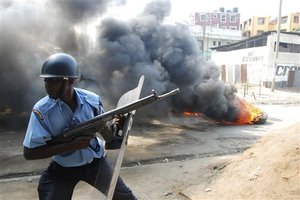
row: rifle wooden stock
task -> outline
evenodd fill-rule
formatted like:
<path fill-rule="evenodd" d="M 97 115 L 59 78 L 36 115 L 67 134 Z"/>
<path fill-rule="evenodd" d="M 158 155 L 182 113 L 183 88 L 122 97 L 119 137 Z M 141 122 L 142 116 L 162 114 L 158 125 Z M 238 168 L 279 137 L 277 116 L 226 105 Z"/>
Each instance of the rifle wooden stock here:
<path fill-rule="evenodd" d="M 105 126 L 108 121 L 113 119 L 115 115 L 122 115 L 135 111 L 135 110 L 146 106 L 164 98 L 175 94 L 179 92 L 180 91 L 178 88 L 176 89 L 161 95 L 158 95 L 154 92 L 150 95 L 138 100 L 128 104 L 109 111 L 97 116 L 90 119 L 86 121 L 71 127 L 67 128 L 63 131 L 63 133 L 56 137 L 49 138 L 45 138 L 46 143 L 51 145 L 52 144 L 58 144 L 71 141 L 72 140 L 76 137 L 92 134 L 96 132 L 101 131 Z"/>

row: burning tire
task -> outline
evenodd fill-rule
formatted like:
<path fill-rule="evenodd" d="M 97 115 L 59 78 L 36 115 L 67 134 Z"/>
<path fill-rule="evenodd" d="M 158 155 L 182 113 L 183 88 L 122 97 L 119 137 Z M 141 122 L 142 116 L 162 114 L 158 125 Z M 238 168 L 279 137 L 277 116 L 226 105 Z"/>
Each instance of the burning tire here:
<path fill-rule="evenodd" d="M 254 121 L 254 124 L 265 124 L 267 120 L 268 116 L 266 112 L 262 111 L 264 112 L 259 116 L 258 115 L 256 121 Z"/>

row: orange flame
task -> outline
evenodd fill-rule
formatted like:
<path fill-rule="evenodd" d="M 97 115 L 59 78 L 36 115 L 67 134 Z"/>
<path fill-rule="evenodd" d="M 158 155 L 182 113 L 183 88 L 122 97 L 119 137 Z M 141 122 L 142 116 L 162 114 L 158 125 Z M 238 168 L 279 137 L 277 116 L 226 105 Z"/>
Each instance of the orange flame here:
<path fill-rule="evenodd" d="M 221 122 L 223 124 L 233 125 L 246 124 L 254 124 L 265 123 L 267 116 L 262 110 L 255 106 L 249 103 L 245 100 L 238 98 L 236 98 L 235 103 L 236 107 L 239 109 L 239 113 L 237 115 L 236 121 L 230 121 L 222 120 L 218 122 Z M 183 116 L 188 117 L 200 117 L 201 113 L 199 112 L 195 112 L 185 111 L 184 113 L 183 111 Z"/>
<path fill-rule="evenodd" d="M 183 116 L 188 117 L 199 117 L 200 115 L 200 113 L 198 112 L 191 112 L 185 111 L 187 112 L 183 112 Z"/>
<path fill-rule="evenodd" d="M 253 124 L 259 120 L 260 120 L 261 116 L 263 115 L 263 111 L 255 106 L 242 99 L 238 99 L 237 104 L 238 108 L 239 106 L 240 111 L 238 115 L 237 121 L 234 123 L 239 124 Z"/>

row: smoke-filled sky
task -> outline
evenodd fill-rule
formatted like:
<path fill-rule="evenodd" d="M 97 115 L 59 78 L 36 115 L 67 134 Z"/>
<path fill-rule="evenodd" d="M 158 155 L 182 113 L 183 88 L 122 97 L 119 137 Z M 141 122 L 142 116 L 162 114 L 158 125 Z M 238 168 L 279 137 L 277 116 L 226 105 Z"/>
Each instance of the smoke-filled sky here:
<path fill-rule="evenodd" d="M 235 7 L 237 7 L 241 16 L 241 21 L 244 21 L 253 16 L 269 16 L 273 18 L 278 16 L 280 0 L 253 0 L 249 1 L 235 0 L 195 0 L 170 0 L 172 4 L 172 9 L 169 17 L 171 21 L 175 20 L 180 21 L 184 21 L 189 19 L 190 14 L 197 12 L 211 12 L 218 9 L 222 7 L 226 10 L 231 10 Z M 114 7 L 108 10 L 108 13 L 113 16 L 125 18 L 125 17 L 130 18 L 134 17 L 136 13 L 140 13 L 146 3 L 152 0 L 127 0 L 126 6 L 118 7 Z M 286 15 L 292 12 L 299 12 L 300 4 L 300 0 L 282 0 L 281 11 L 282 15 Z"/>
<path fill-rule="evenodd" d="M 36 1 L 2 0 L 0 4 L 1 20 L 0 33 L 0 91 L 1 95 L 0 108 L 2 112 L 8 109 L 21 112 L 29 112 L 35 102 L 45 94 L 43 90 L 43 80 L 38 78 L 43 61 L 52 53 L 61 52 L 69 53 L 75 57 L 80 65 L 82 76 L 78 86 L 88 89 L 100 94 L 107 108 L 112 108 L 116 104 L 119 97 L 128 90 L 134 88 L 140 76 L 145 74 L 145 79 L 142 96 L 148 95 L 153 88 L 158 93 L 163 93 L 179 87 L 182 92 L 162 102 L 154 105 L 157 109 L 148 109 L 146 113 L 157 116 L 170 112 L 181 112 L 186 111 L 201 112 L 212 118 L 219 119 L 235 120 L 238 108 L 234 107 L 235 102 L 234 87 L 219 81 L 219 67 L 202 60 L 196 40 L 192 36 L 188 28 L 181 25 L 167 25 L 162 22 L 171 13 L 171 4 L 169 0 L 155 0 L 146 4 L 142 12 L 134 18 L 126 21 L 109 17 L 104 17 L 100 19 L 110 6 L 123 5 L 127 1 L 91 0 L 56 0 L 48 1 L 44 4 L 35 4 Z M 90 25 L 96 30 L 96 35 L 91 38 Z"/>

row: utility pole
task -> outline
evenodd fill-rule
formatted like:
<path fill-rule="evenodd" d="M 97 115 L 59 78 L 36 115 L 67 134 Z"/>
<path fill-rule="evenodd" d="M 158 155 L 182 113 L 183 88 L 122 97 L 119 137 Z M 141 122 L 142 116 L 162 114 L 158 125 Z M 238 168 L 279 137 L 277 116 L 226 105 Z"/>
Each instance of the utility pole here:
<path fill-rule="evenodd" d="M 275 86 L 275 80 L 277 67 L 278 55 L 280 39 L 280 35 L 281 19 L 281 12 L 282 4 L 282 0 L 279 0 L 279 9 L 277 23 L 277 31 L 276 48 L 276 52 L 275 56 L 274 69 L 272 82 L 272 86 L 271 88 L 272 92 L 274 92 Z"/>

